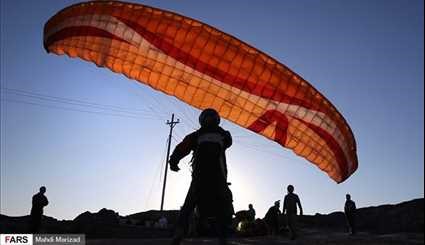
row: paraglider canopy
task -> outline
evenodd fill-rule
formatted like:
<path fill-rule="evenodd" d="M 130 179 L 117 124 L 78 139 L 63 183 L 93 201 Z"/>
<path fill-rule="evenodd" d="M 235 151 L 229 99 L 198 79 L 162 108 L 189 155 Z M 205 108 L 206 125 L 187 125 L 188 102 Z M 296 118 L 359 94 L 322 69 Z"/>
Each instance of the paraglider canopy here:
<path fill-rule="evenodd" d="M 113 1 L 97 1 L 76 4 L 62 10 L 54 16 L 44 26 L 44 46 L 47 52 L 61 55 L 66 54 L 71 57 L 78 57 L 121 74 L 174 97 L 198 109 L 213 108 L 225 119 L 270 139 L 300 155 L 327 173 L 331 178 L 339 183 L 343 181 L 356 171 L 358 163 L 354 136 L 347 122 L 331 102 L 300 76 L 268 55 L 232 36 L 201 22 L 175 13 L 138 4 Z"/>

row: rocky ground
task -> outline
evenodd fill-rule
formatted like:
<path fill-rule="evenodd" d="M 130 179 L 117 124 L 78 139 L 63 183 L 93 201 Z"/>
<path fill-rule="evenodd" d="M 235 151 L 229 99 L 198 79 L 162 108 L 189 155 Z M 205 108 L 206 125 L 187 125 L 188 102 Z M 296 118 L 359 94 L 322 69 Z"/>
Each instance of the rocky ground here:
<path fill-rule="evenodd" d="M 264 222 L 258 218 L 251 228 L 245 230 L 241 229 L 233 233 L 234 238 L 230 239 L 230 245 L 253 245 L 257 244 L 266 245 L 289 244 L 312 245 L 331 245 L 335 244 L 352 245 L 356 244 L 369 245 L 397 245 L 424 244 L 424 199 L 422 198 L 393 205 L 384 205 L 359 209 L 357 213 L 357 226 L 359 233 L 355 236 L 350 236 L 345 233 L 345 220 L 343 212 L 336 212 L 324 215 L 320 214 L 299 217 L 298 222 L 303 233 L 297 241 L 290 241 L 285 235 L 286 231 L 282 228 L 280 237 L 267 237 Z M 41 233 L 58 234 L 76 233 L 86 235 L 88 245 L 107 244 L 130 245 L 134 244 L 147 245 L 168 245 L 178 216 L 178 211 L 151 211 L 138 213 L 127 216 L 121 216 L 112 210 L 103 209 L 96 213 L 84 212 L 72 220 L 64 220 L 60 221 L 51 217 L 44 216 Z M 0 214 L 0 233 L 28 233 L 29 216 L 13 217 Z M 217 244 L 215 239 L 207 238 L 187 239 L 182 245 L 209 245 Z M 162 215 L 166 217 L 169 223 L 169 228 L 158 228 L 155 224 Z M 285 220 L 282 216 L 280 222 L 283 228 Z M 236 215 L 234 226 L 239 223 Z"/>
<path fill-rule="evenodd" d="M 229 240 L 229 245 L 286 245 L 284 244 L 293 245 L 415 245 L 424 244 L 424 238 L 423 234 L 411 233 L 405 233 L 386 235 L 374 235 L 366 233 L 361 233 L 355 236 L 349 236 L 343 233 L 331 233 L 325 234 L 312 231 L 305 231 L 303 237 L 300 237 L 298 240 L 292 241 L 284 237 L 264 237 L 242 238 L 234 238 Z M 149 240 L 143 239 L 96 239 L 92 240 L 88 240 L 86 245 L 113 245 L 117 244 L 122 245 L 168 245 L 170 241 L 169 239 L 153 239 Z M 219 243 L 214 239 L 206 238 L 204 239 L 188 239 L 183 242 L 182 245 L 214 245 Z"/>

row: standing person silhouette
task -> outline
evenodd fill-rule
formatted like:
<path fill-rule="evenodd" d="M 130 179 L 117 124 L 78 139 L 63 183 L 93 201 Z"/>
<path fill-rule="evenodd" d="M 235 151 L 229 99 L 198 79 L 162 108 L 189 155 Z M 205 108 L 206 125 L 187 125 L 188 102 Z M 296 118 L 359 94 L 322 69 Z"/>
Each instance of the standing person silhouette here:
<path fill-rule="evenodd" d="M 255 222 L 256 211 L 255 210 L 253 207 L 253 204 L 249 204 L 248 217 L 248 221 L 251 222 Z"/>
<path fill-rule="evenodd" d="M 351 199 L 351 195 L 349 194 L 346 195 L 346 200 L 344 208 L 345 215 L 347 223 L 348 229 L 351 235 L 354 235 L 356 232 L 355 221 L 356 209 L 356 205 L 354 201 L 352 200 Z"/>
<path fill-rule="evenodd" d="M 280 201 L 276 201 L 274 204 L 274 206 L 270 207 L 264 218 L 264 222 L 265 221 L 267 225 L 268 235 L 274 236 L 279 234 L 279 216 L 281 215 L 280 208 Z"/>
<path fill-rule="evenodd" d="M 294 186 L 290 185 L 287 188 L 288 193 L 285 197 L 284 199 L 283 214 L 287 213 L 286 214 L 287 219 L 287 223 L 291 233 L 291 240 L 295 240 L 297 236 L 297 205 L 300 210 L 300 215 L 303 215 L 303 211 L 299 197 L 294 193 Z"/>
<path fill-rule="evenodd" d="M 33 233 L 37 233 L 40 231 L 41 223 L 43 212 L 43 208 L 48 205 L 48 200 L 46 196 L 44 195 L 46 191 L 46 187 L 42 186 L 41 188 L 40 186 L 39 192 L 35 194 L 32 198 L 32 206 L 30 216 L 30 232 Z"/>
<path fill-rule="evenodd" d="M 227 228 L 231 223 L 234 212 L 232 202 L 232 195 L 227 182 L 227 167 L 225 155 L 225 150 L 231 146 L 232 142 L 231 134 L 219 126 L 220 118 L 218 112 L 213 109 L 205 109 L 199 116 L 200 129 L 186 136 L 181 143 L 178 144 L 172 154 L 169 161 L 171 170 L 175 171 L 179 171 L 178 163 L 184 157 L 193 151 L 192 174 L 192 181 L 183 206 L 181 209 L 172 243 L 174 245 L 180 244 L 188 225 L 188 220 L 196 205 L 202 220 L 213 217 L 219 239 L 221 245 L 227 244 L 226 239 L 226 232 Z"/>

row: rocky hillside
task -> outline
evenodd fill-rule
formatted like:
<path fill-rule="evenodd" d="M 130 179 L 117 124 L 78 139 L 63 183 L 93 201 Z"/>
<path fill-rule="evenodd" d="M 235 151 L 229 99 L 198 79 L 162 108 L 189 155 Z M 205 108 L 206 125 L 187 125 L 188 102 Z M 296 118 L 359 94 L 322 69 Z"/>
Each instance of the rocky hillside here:
<path fill-rule="evenodd" d="M 47 233 L 82 233 L 86 234 L 88 238 L 151 238 L 170 237 L 175 223 L 178 216 L 178 211 L 164 211 L 166 212 L 153 211 L 143 212 L 127 216 L 122 216 L 111 210 L 103 209 L 96 213 L 84 212 L 71 221 L 62 221 L 46 216 L 43 217 L 43 227 L 42 232 Z M 424 229 L 424 199 L 422 198 L 394 205 L 385 205 L 374 207 L 362 208 L 358 210 L 357 221 L 359 231 L 363 232 L 379 234 L 410 233 L 423 233 Z M 302 216 L 299 220 L 300 225 L 306 230 L 327 230 L 337 232 L 343 232 L 345 228 L 345 221 L 343 212 L 336 212 L 326 215 L 319 214 Z M 24 233 L 28 232 L 28 228 L 29 216 L 15 217 L 0 215 L 0 233 Z M 164 215 L 169 222 L 167 228 L 158 226 L 158 220 Z M 264 231 L 261 229 L 253 235 L 263 235 Z M 281 222 L 284 223 L 284 217 Z"/>
<path fill-rule="evenodd" d="M 424 199 L 422 198 L 394 205 L 385 205 L 374 207 L 362 208 L 358 209 L 356 220 L 357 226 L 360 231 L 365 231 L 373 233 L 384 234 L 403 232 L 423 232 L 424 228 Z M 344 213 L 340 212 L 336 212 L 325 215 L 317 214 L 313 216 L 303 216 L 300 220 L 303 226 L 310 227 L 316 227 L 336 229 L 343 229 L 345 225 L 345 220 Z"/>

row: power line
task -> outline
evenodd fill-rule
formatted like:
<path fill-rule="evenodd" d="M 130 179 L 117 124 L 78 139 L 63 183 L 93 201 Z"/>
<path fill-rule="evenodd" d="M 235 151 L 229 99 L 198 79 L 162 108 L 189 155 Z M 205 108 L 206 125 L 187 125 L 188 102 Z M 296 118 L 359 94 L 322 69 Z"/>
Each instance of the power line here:
<path fill-rule="evenodd" d="M 104 115 L 111 116 L 128 118 L 137 119 L 145 119 L 158 120 L 155 118 L 149 117 L 145 117 L 133 115 L 129 115 L 112 113 L 96 111 L 83 110 L 74 108 L 63 107 L 54 105 L 43 104 L 39 103 L 24 101 L 20 100 L 6 99 L 1 99 L 1 101 L 8 102 L 24 104 L 36 106 L 43 107 L 51 109 L 57 109 L 70 111 L 87 113 L 100 115 Z"/>
<path fill-rule="evenodd" d="M 54 96 L 47 95 L 23 90 L 19 90 L 6 88 L 2 88 L 2 91 L 9 94 L 13 94 L 19 96 L 27 97 L 51 102 L 60 103 L 79 106 L 84 107 L 88 107 L 103 110 L 107 110 L 122 113 L 133 114 L 145 116 L 152 116 L 149 111 L 140 109 L 131 109 L 123 107 L 111 105 L 105 105 L 97 103 L 89 102 L 86 101 Z"/>
<path fill-rule="evenodd" d="M 155 183 L 158 176 L 159 174 L 159 180 L 158 184 L 160 184 L 162 179 L 163 162 L 166 156 L 167 146 L 167 144 L 168 140 L 165 140 L 164 148 L 162 156 L 160 157 L 160 161 L 158 165 L 157 166 L 155 173 L 151 182 L 151 185 L 149 191 L 148 196 L 145 201 L 145 209 L 149 206 L 149 202 L 150 202 Z"/>
<path fill-rule="evenodd" d="M 153 120 L 155 119 L 164 120 L 164 117 L 160 114 L 162 113 L 151 106 L 146 108 L 149 110 L 121 107 L 123 106 L 108 105 L 97 103 L 76 99 L 48 95 L 20 89 L 14 89 L 3 87 L 0 89 L 6 93 L 44 101 L 64 104 L 96 109 L 101 111 L 84 110 L 75 108 L 64 107 L 48 104 L 39 103 L 22 100 L 6 99 L 2 99 L 2 101 L 16 103 L 26 104 L 43 107 L 57 109 L 79 112 L 95 114 L 121 117 L 137 119 L 149 119 Z M 178 103 L 170 103 L 179 113 L 182 116 L 186 119 L 187 124 L 183 123 L 181 124 L 189 131 L 196 129 L 196 124 L 192 118 L 191 113 L 186 106 L 181 107 Z M 242 133 L 242 135 L 233 135 L 234 139 L 240 143 L 252 149 L 264 152 L 264 148 L 269 148 L 270 145 L 258 143 L 257 144 L 241 140 L 241 138 L 251 138 L 252 136 Z M 164 103 L 156 98 L 152 95 L 150 95 L 153 100 L 155 100 L 156 104 L 161 107 L 165 107 Z M 176 143 L 178 138 L 182 139 L 183 138 L 179 132 L 181 130 L 176 130 L 175 134 L 177 138 L 171 137 Z M 118 112 L 116 113 L 104 112 L 106 111 Z M 274 153 L 276 155 L 280 155 L 275 153 Z"/>
<path fill-rule="evenodd" d="M 157 107 L 163 108 L 162 109 L 162 111 L 170 111 L 170 108 L 173 108 L 178 113 L 174 113 L 185 119 L 183 121 L 187 122 L 189 125 L 182 123 L 183 127 L 185 127 L 187 131 L 191 131 L 196 128 L 195 124 L 193 124 L 191 117 L 184 113 L 180 107 L 178 106 L 179 102 L 173 102 L 173 103 L 167 100 L 169 102 L 165 103 L 164 102 L 164 101 L 157 98 L 156 97 L 157 93 L 151 94 L 153 93 L 148 93 L 149 97 L 153 100 Z M 153 112 L 153 108 L 149 108 L 152 110 Z M 134 90 L 137 91 L 139 90 Z"/>
<path fill-rule="evenodd" d="M 246 148 L 259 152 L 264 154 L 264 156 L 269 156 L 270 158 L 273 154 L 273 156 L 285 159 L 288 159 L 287 156 L 284 155 L 280 153 L 272 151 L 274 149 L 267 150 L 271 147 L 258 146 L 252 145 L 246 142 L 239 142 L 238 144 L 243 147 Z"/>

